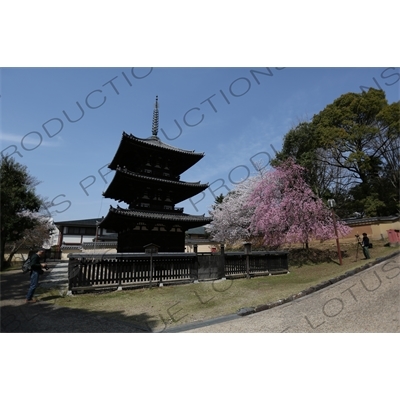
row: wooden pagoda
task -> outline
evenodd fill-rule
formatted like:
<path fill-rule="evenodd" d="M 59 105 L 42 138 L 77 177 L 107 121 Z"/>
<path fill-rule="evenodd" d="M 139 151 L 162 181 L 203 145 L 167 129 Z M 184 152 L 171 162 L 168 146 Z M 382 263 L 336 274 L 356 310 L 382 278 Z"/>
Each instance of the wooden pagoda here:
<path fill-rule="evenodd" d="M 180 180 L 180 175 L 203 158 L 204 153 L 198 153 L 177 148 L 162 142 L 158 136 L 159 113 L 157 96 L 153 114 L 152 135 L 145 140 L 123 132 L 120 144 L 109 168 L 116 171 L 113 179 L 102 196 L 113 199 L 127 204 L 127 208 L 115 207 L 111 206 L 107 215 L 100 223 L 100 227 L 118 232 L 117 252 L 144 252 L 144 247 L 151 243 L 156 244 L 161 252 L 185 252 L 185 231 L 192 228 L 199 227 L 211 222 L 212 218 L 185 214 L 183 208 L 176 208 L 177 204 L 205 190 L 209 185 L 198 182 L 185 182 Z"/>

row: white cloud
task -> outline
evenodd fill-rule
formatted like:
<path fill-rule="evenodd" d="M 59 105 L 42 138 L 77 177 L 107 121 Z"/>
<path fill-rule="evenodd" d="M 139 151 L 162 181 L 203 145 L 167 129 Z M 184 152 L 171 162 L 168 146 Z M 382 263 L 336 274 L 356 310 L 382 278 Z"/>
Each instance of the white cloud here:
<path fill-rule="evenodd" d="M 59 147 L 62 143 L 62 138 L 58 136 L 50 140 L 49 139 L 45 140 L 44 136 L 37 132 L 32 132 L 24 136 L 16 134 L 8 133 L 1 132 L 0 137 L 1 143 L 3 148 L 3 143 L 18 143 L 22 146 L 28 147 L 32 147 L 32 148 L 41 146 L 46 147 Z"/>

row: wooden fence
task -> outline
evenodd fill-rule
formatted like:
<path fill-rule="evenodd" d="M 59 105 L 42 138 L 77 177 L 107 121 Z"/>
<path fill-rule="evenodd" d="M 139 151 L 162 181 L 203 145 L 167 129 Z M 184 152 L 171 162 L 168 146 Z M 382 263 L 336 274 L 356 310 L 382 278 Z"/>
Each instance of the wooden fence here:
<path fill-rule="evenodd" d="M 133 253 L 95 254 L 86 254 L 78 253 L 69 255 L 69 267 L 68 274 L 70 291 L 83 291 L 100 288 L 114 287 L 118 288 L 169 284 L 188 283 L 200 280 L 213 280 L 225 277 L 230 278 L 261 275 L 269 275 L 288 272 L 288 258 L 286 252 L 252 252 L 251 254 L 237 253 L 200 254 L 194 253 L 175 253 L 143 254 Z"/>
<path fill-rule="evenodd" d="M 184 253 L 163 255 L 163 254 L 152 255 L 146 254 L 120 254 L 116 253 L 106 257 L 99 255 L 90 256 L 86 258 L 81 254 L 70 255 L 68 276 L 69 280 L 69 291 L 80 287 L 80 290 L 99 287 L 116 286 L 120 287 L 132 285 L 132 286 L 169 283 L 190 282 L 197 279 L 197 269 L 195 266 L 196 255 L 193 253 Z"/>
<path fill-rule="evenodd" d="M 253 252 L 247 255 L 242 252 L 235 253 L 225 253 L 225 277 L 235 277 L 263 275 L 274 275 L 288 272 L 288 252 Z"/>

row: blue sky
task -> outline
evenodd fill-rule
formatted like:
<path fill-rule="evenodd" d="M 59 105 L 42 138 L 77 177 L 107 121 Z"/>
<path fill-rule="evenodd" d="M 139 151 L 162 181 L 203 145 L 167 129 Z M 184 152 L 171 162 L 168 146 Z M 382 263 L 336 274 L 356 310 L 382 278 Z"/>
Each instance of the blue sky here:
<path fill-rule="evenodd" d="M 113 175 L 107 167 L 119 144 L 123 130 L 142 138 L 150 137 L 155 96 L 159 96 L 160 125 L 159 136 L 162 141 L 179 148 L 205 153 L 205 157 L 180 177 L 186 181 L 199 181 L 211 185 L 204 193 L 180 204 L 190 214 L 207 214 L 215 196 L 228 191 L 237 183 L 256 172 L 255 165 L 258 161 L 266 166 L 276 150 L 280 150 L 284 134 L 301 121 L 308 120 L 341 95 L 348 92 L 358 92 L 369 87 L 384 89 L 389 103 L 399 100 L 400 68 L 281 68 L 277 67 L 219 68 L 168 68 L 122 67 L 118 68 L 4 68 L 1 72 L 1 104 L 2 108 L 1 149 L 4 155 L 12 153 L 17 161 L 27 166 L 30 173 L 42 182 L 37 186 L 37 193 L 45 197 L 52 204 L 49 210 L 56 221 L 75 219 L 100 218 L 106 214 L 113 201 L 102 196 Z"/>

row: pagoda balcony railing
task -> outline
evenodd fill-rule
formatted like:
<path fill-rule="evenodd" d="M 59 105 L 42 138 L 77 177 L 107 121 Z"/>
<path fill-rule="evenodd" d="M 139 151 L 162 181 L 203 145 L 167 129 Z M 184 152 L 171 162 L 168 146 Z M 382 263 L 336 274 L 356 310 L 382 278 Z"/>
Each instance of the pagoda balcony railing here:
<path fill-rule="evenodd" d="M 172 212 L 183 213 L 184 209 L 183 207 L 179 207 L 160 205 L 150 205 L 148 202 L 147 204 L 149 205 L 143 206 L 137 206 L 136 209 L 139 209 L 145 211 L 155 211 L 168 212 Z"/>

